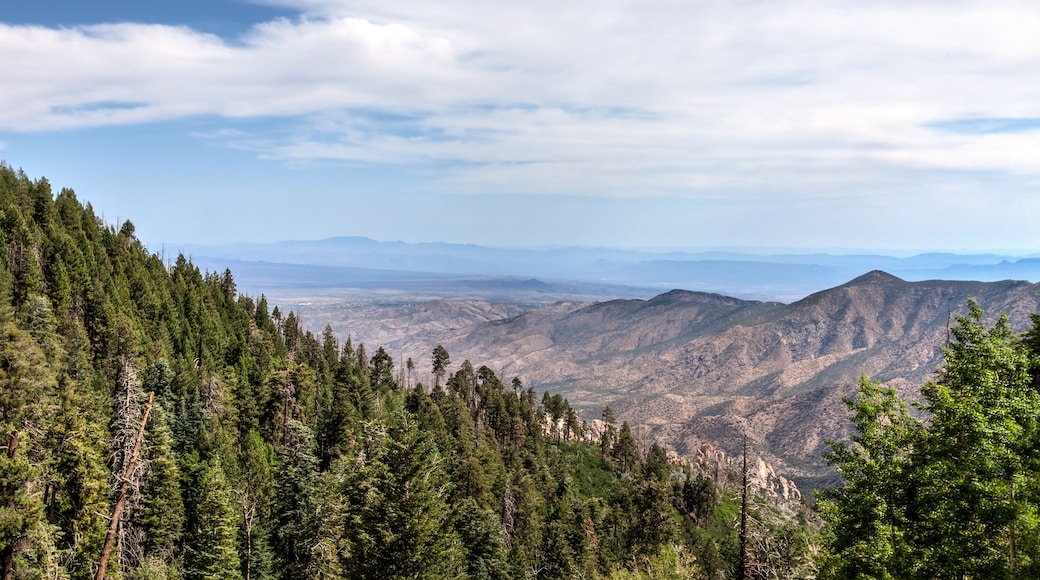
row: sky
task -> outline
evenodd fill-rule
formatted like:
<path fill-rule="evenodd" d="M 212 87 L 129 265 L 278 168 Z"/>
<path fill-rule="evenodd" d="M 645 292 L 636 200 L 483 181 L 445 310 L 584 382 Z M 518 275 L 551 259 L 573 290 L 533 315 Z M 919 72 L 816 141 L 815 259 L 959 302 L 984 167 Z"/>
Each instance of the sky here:
<path fill-rule="evenodd" d="M 358 236 L 412 242 L 442 241 L 512 247 L 567 245 L 626 247 L 1037 252 L 1040 241 L 1040 3 L 1033 0 L 525 0 L 233 0 L 125 1 L 37 0 L 7 3 L 0 15 L 0 159 L 55 188 L 70 187 L 111 224 L 130 219 L 147 246 Z"/>

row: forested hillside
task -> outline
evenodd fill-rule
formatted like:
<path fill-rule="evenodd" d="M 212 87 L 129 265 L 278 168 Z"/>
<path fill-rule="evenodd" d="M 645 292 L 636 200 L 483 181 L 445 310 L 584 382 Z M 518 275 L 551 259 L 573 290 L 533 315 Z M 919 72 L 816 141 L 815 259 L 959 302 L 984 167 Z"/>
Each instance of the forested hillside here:
<path fill-rule="evenodd" d="M 203 273 L 185 258 L 151 255 L 136 238 L 132 222 L 106 225 L 67 188 L 54 195 L 48 182 L 0 164 L 0 562 L 4 578 L 418 578 L 710 577 L 734 574 L 740 557 L 736 498 L 724 488 L 728 473 L 707 477 L 671 461 L 662 448 L 636 441 L 629 426 L 610 423 L 595 444 L 565 398 L 524 388 L 518 379 L 502 381 L 492 369 L 465 361 L 452 367 L 448 351 L 436 352 L 433 385 L 415 384 L 412 361 L 397 364 L 385 349 L 338 341 L 329 327 L 320 337 L 303 330 L 295 314 L 238 292 L 231 272 Z M 759 516 L 744 558 L 764 570 L 809 570 L 809 539 L 796 519 L 773 516 L 765 504 L 751 502 Z"/>

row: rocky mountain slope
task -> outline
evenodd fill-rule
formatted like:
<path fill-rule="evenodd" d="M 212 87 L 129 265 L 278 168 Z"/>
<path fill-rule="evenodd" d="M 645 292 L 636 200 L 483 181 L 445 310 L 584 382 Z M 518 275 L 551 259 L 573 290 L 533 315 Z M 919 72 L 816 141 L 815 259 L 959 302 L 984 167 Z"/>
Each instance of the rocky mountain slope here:
<path fill-rule="evenodd" d="M 639 436 L 658 439 L 682 454 L 692 454 L 705 442 L 731 455 L 738 451 L 743 431 L 747 430 L 756 451 L 803 486 L 816 484 L 829 473 L 820 455 L 828 438 L 842 438 L 847 432 L 846 412 L 840 398 L 852 392 L 860 374 L 888 383 L 911 398 L 941 363 L 941 350 L 952 314 L 964 311 L 968 296 L 975 296 L 991 316 L 1006 311 L 1017 329 L 1027 327 L 1030 313 L 1040 309 L 1040 285 L 1013 281 L 987 283 L 946 281 L 907 282 L 877 270 L 835 288 L 822 291 L 790 304 L 741 300 L 719 295 L 675 290 L 648 300 L 618 300 L 588 305 L 572 304 L 528 311 L 511 317 L 412 335 L 388 343 L 392 351 L 414 358 L 418 369 L 428 369 L 431 348 L 442 343 L 456 365 L 467 359 L 501 369 L 501 376 L 517 376 L 538 390 L 560 392 L 592 418 L 608 403 L 620 417 L 642 427 Z"/>

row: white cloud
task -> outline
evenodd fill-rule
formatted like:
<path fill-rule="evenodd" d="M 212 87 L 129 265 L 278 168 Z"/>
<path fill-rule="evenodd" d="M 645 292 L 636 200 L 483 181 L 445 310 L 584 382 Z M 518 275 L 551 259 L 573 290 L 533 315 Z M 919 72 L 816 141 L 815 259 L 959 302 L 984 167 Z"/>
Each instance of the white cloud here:
<path fill-rule="evenodd" d="M 210 115 L 230 118 L 296 117 L 300 124 L 292 134 L 229 135 L 226 142 L 272 159 L 446 164 L 436 175 L 447 188 L 485 192 L 557 193 L 629 196 L 765 195 L 782 190 L 829 196 L 873 186 L 901 197 L 907 190 L 888 187 L 915 171 L 985 171 L 1027 176 L 1031 185 L 1040 169 L 1040 131 L 962 135 L 937 128 L 934 123 L 969 118 L 1040 118 L 1040 36 L 1035 33 L 1040 4 L 1024 1 L 961 0 L 956 2 L 841 2 L 817 0 L 766 2 L 534 0 L 522 3 L 286 0 L 304 11 L 300 19 L 266 22 L 235 42 L 177 27 L 125 24 L 58 29 L 0 25 L 0 61 L 10 63 L 0 97 L 0 127 L 12 132 L 146 122 Z"/>

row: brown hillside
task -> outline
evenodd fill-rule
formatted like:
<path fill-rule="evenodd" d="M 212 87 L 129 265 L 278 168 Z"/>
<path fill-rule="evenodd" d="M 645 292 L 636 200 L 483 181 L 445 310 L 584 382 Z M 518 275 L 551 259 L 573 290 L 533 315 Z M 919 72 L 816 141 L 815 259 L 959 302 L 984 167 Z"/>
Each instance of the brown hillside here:
<path fill-rule="evenodd" d="M 844 437 L 847 426 L 842 396 L 851 393 L 860 374 L 888 383 L 911 398 L 939 366 L 951 314 L 964 311 L 968 296 L 974 296 L 992 316 L 1006 311 L 1017 329 L 1025 329 L 1031 313 L 1040 309 L 1040 285 L 1013 281 L 989 283 L 944 281 L 908 282 L 876 270 L 841 286 L 814 294 L 789 305 L 740 300 L 713 294 L 673 291 L 649 300 L 619 300 L 577 307 L 537 309 L 509 318 L 402 339 L 389 346 L 415 359 L 420 369 L 428 368 L 429 353 L 437 343 L 446 346 L 455 364 L 467 359 L 492 366 L 504 377 L 520 376 L 528 385 L 565 394 L 574 405 L 586 408 L 590 417 L 610 403 L 622 418 L 644 426 L 643 435 L 660 439 L 680 452 L 690 452 L 704 441 L 735 454 L 745 425 L 758 450 L 802 482 L 828 474 L 820 456 L 826 439 Z"/>

